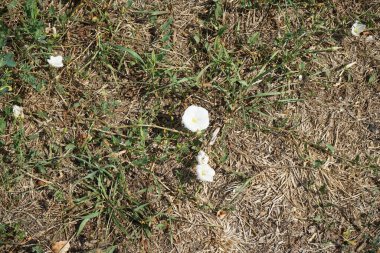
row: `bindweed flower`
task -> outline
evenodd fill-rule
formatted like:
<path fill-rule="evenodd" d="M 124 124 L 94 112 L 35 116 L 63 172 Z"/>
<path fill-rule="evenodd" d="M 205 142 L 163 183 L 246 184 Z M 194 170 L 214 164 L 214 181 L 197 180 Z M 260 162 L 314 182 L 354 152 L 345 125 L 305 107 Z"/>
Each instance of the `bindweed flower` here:
<path fill-rule="evenodd" d="M 63 63 L 63 57 L 59 55 L 57 56 L 49 56 L 51 57 L 47 60 L 48 62 L 52 67 L 59 68 L 64 66 Z"/>
<path fill-rule="evenodd" d="M 198 164 L 196 167 L 196 171 L 197 177 L 200 181 L 207 182 L 213 182 L 213 178 L 215 175 L 215 171 L 207 164 Z"/>
<path fill-rule="evenodd" d="M 205 152 L 201 150 L 198 154 L 196 158 L 197 161 L 199 165 L 206 164 L 208 164 L 209 158 L 208 156 Z"/>
<path fill-rule="evenodd" d="M 193 132 L 197 132 L 206 129 L 209 125 L 209 114 L 207 110 L 205 108 L 193 105 L 190 105 L 185 111 L 182 117 L 182 122 L 186 128 Z"/>
<path fill-rule="evenodd" d="M 23 119 L 24 117 L 23 108 L 19 106 L 15 105 L 13 107 L 13 114 L 14 118 L 18 119 L 19 118 Z"/>
<path fill-rule="evenodd" d="M 366 29 L 366 25 L 365 24 L 361 24 L 359 21 L 355 21 L 355 22 L 352 26 L 351 31 L 352 35 L 356 36 L 360 36 L 361 33 Z"/>

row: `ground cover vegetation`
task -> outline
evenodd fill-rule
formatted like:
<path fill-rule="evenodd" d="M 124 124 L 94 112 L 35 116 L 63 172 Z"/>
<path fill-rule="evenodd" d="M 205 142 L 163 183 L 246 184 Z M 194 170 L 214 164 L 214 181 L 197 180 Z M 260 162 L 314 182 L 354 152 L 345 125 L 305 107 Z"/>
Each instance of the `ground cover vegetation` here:
<path fill-rule="evenodd" d="M 57 247 L 65 247 L 72 252 L 380 252 L 380 87 L 379 83 L 380 49 L 380 1 L 341 0 L 309 1 L 277 0 L 78 0 L 72 1 L 2 0 L 0 8 L 0 252 L 58 252 Z M 182 118 L 186 109 L 194 104 L 208 110 L 209 123 L 204 131 L 192 132 L 184 126 Z M 355 21 L 365 25 L 365 29 L 352 31 Z M 202 178 L 202 168 L 215 170 Z"/>

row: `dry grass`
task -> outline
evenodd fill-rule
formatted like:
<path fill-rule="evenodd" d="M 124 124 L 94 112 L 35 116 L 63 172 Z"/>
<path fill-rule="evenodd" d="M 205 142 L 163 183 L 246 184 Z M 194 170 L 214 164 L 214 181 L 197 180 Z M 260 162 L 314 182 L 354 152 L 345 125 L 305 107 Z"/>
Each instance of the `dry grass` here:
<path fill-rule="evenodd" d="M 2 51 L 15 53 L 16 68 L 0 68 L 0 78 L 12 85 L 13 91 L 0 96 L 1 117 L 6 123 L 5 131 L 0 131 L 0 252 L 49 252 L 52 241 L 71 240 L 71 252 L 170 252 L 378 252 L 380 245 L 380 146 L 380 84 L 379 1 L 235 1 L 74 1 L 70 3 L 40 1 L 38 19 L 43 22 L 47 38 L 43 43 L 24 30 L 27 23 L 23 0 L 10 9 L 8 0 L 0 7 L 4 23 L 11 32 Z M 187 133 L 180 123 L 181 113 L 191 104 L 202 105 L 210 111 L 212 122 L 209 130 L 198 136 Z M 203 184 L 194 179 L 194 156 L 200 148 L 206 150 L 216 171 L 215 183 Z M 48 67 L 44 60 L 53 52 L 65 55 L 65 67 L 57 70 Z M 351 36 L 350 27 L 357 18 L 366 23 L 370 30 L 360 37 Z M 21 77 L 24 72 L 46 82 L 39 92 Z M 9 112 L 13 104 L 22 104 L 26 115 L 23 121 L 14 120 Z M 213 130 L 221 128 L 216 145 L 208 146 Z M 141 56 L 143 63 L 132 53 L 115 49 L 115 45 L 130 49 Z M 80 225 L 88 214 L 93 214 L 79 234 Z M 21 68 L 23 64 L 31 67 L 28 73 Z M 57 37 L 53 36 L 52 26 L 57 29 Z M 370 34 L 375 41 L 365 41 Z"/>

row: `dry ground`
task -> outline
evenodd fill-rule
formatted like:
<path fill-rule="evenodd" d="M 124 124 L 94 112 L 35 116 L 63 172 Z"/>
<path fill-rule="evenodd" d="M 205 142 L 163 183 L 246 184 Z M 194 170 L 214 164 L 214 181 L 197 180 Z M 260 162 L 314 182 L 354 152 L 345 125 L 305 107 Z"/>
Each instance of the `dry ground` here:
<path fill-rule="evenodd" d="M 380 1 L 331 0 L 327 1 L 252 1 L 245 0 L 217 1 L 186 0 L 116 1 L 7 1 L 0 3 L 0 36 L 4 37 L 3 54 L 12 52 L 17 65 L 0 67 L 1 86 L 10 85 L 13 89 L 0 96 L 0 252 L 50 252 L 51 242 L 70 240 L 72 252 L 379 252 L 380 246 L 380 67 Z M 208 131 L 199 135 L 189 133 L 180 125 L 181 114 L 191 104 L 201 105 L 210 111 L 211 123 Z M 207 151 L 216 172 L 215 182 L 204 184 L 195 180 L 194 157 L 201 148 Z M 65 68 L 54 69 L 45 64 L 49 54 L 64 54 Z M 350 27 L 356 19 L 366 23 L 369 29 L 359 37 L 351 36 Z M 15 103 L 24 107 L 25 119 L 17 120 L 12 117 L 11 108 Z M 208 145 L 213 130 L 221 128 L 215 145 Z"/>

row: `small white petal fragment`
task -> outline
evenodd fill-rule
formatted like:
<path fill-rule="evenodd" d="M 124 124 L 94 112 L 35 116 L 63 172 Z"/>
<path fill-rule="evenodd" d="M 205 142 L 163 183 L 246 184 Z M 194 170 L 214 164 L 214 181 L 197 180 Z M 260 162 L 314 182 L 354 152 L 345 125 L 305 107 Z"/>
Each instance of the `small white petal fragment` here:
<path fill-rule="evenodd" d="M 356 36 L 360 36 L 361 33 L 365 31 L 366 27 L 366 25 L 365 24 L 361 24 L 359 21 L 355 21 L 355 22 L 352 26 L 351 31 L 352 35 Z"/>
<path fill-rule="evenodd" d="M 53 243 L 51 248 L 53 253 L 67 253 L 69 251 L 70 247 L 70 243 L 67 241 L 58 241 L 60 242 Z"/>
<path fill-rule="evenodd" d="M 51 57 L 47 60 L 49 64 L 53 67 L 58 68 L 60 68 L 64 66 L 63 63 L 63 57 L 59 55 L 57 56 L 49 56 Z"/>
<path fill-rule="evenodd" d="M 19 118 L 23 119 L 24 118 L 23 107 L 22 107 L 15 105 L 13 107 L 13 114 L 14 118 L 17 118 L 15 119 Z"/>
<path fill-rule="evenodd" d="M 367 42 L 371 42 L 375 41 L 374 37 L 371 35 L 370 35 L 364 40 Z"/>
<path fill-rule="evenodd" d="M 213 178 L 215 175 L 215 171 L 207 164 L 200 164 L 196 166 L 196 171 L 197 177 L 200 181 L 207 182 L 213 182 Z"/>
<path fill-rule="evenodd" d="M 211 146 L 215 144 L 218 134 L 220 130 L 220 127 L 219 127 L 217 128 L 216 128 L 212 134 L 211 141 L 210 139 L 209 145 Z"/>
<path fill-rule="evenodd" d="M 196 132 L 201 131 L 205 129 L 209 126 L 209 114 L 207 110 L 205 108 L 193 105 L 190 105 L 185 111 L 182 117 L 182 122 L 186 128 L 193 132 Z"/>
<path fill-rule="evenodd" d="M 209 160 L 209 156 L 203 151 L 201 150 L 198 154 L 196 158 L 197 161 L 199 165 L 206 164 L 208 164 Z"/>
<path fill-rule="evenodd" d="M 57 35 L 57 31 L 55 27 L 52 27 L 53 35 L 55 38 Z"/>

